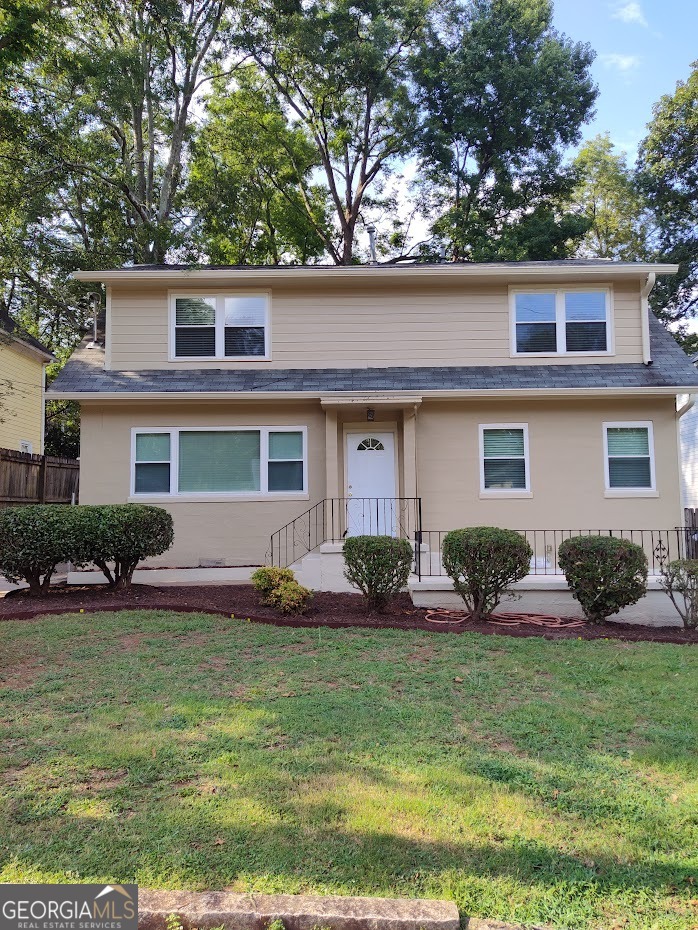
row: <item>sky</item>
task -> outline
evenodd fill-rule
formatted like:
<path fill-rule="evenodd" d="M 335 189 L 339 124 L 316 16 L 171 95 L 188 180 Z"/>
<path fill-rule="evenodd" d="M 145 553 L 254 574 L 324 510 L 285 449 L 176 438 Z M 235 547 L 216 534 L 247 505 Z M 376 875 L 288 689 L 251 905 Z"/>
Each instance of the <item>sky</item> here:
<path fill-rule="evenodd" d="M 638 145 L 646 134 L 646 127 L 652 116 L 652 107 L 663 94 L 673 93 L 677 81 L 688 79 L 693 61 L 698 60 L 698 0 L 555 0 L 554 22 L 557 29 L 576 41 L 588 42 L 597 55 L 592 72 L 599 88 L 595 119 L 583 128 L 584 140 L 609 130 L 613 143 L 628 154 L 628 161 L 634 162 Z"/>

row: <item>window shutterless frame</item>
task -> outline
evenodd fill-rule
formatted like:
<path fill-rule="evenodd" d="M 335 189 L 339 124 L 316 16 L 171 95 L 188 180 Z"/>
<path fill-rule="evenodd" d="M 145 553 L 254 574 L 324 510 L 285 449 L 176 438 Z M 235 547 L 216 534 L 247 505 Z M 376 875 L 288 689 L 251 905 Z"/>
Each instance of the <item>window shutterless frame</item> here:
<path fill-rule="evenodd" d="M 308 453 L 307 426 L 246 426 L 150 427 L 139 427 L 131 429 L 130 480 L 130 497 L 137 499 L 160 499 L 164 500 L 179 499 L 188 500 L 200 498 L 223 500 L 270 498 L 297 498 L 308 494 Z M 193 432 L 260 432 L 260 489 L 256 491 L 179 491 L 179 434 Z M 165 434 L 170 436 L 170 492 L 135 492 L 136 458 L 136 437 L 140 434 Z M 303 488 L 287 491 L 268 491 L 269 434 L 283 432 L 301 433 L 302 438 Z"/>
<path fill-rule="evenodd" d="M 553 288 L 542 286 L 509 286 L 510 339 L 510 357 L 523 358 L 532 358 L 568 356 L 582 357 L 615 355 L 613 288 L 606 285 L 582 285 Z M 565 293 L 595 292 L 605 294 L 606 320 L 606 350 L 576 351 L 568 351 L 566 347 L 566 324 Z M 556 351 L 518 352 L 517 344 L 516 295 L 524 293 L 535 294 L 555 294 Z"/>
<path fill-rule="evenodd" d="M 172 290 L 168 292 L 168 358 L 169 362 L 196 361 L 219 361 L 254 362 L 271 360 L 271 291 L 267 289 L 247 289 L 243 291 L 225 290 L 210 291 L 180 290 Z M 264 338 L 264 355 L 238 355 L 234 356 L 225 354 L 225 298 L 236 298 L 265 297 Z M 215 302 L 215 354 L 202 356 L 192 355 L 176 355 L 176 298 L 199 297 L 213 298 Z"/>
<path fill-rule="evenodd" d="M 528 423 L 489 423 L 479 425 L 479 461 L 480 483 L 480 498 L 492 498 L 506 497 L 515 498 L 532 497 L 531 486 Z M 486 430 L 521 430 L 523 434 L 525 478 L 525 488 L 488 488 L 485 484 L 485 450 L 484 435 Z M 501 456 L 505 458 L 511 458 L 515 456 Z"/>
<path fill-rule="evenodd" d="M 604 472 L 605 497 L 659 497 L 656 486 L 655 457 L 653 431 L 653 421 L 614 421 L 612 422 L 604 422 L 602 426 L 603 434 Z M 650 476 L 650 487 L 611 487 L 610 476 L 610 468 L 608 442 L 608 429 L 632 429 L 643 428 L 647 429 Z M 614 458 L 623 457 L 616 454 Z M 630 458 L 641 457 L 631 455 Z"/>

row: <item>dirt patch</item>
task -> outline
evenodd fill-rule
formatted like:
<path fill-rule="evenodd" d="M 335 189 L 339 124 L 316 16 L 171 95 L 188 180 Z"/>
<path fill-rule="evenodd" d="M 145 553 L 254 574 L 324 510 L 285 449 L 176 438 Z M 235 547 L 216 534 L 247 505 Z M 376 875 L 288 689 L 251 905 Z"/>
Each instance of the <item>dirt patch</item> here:
<path fill-rule="evenodd" d="M 126 652 L 133 652 L 138 650 L 144 638 L 145 634 L 141 633 L 135 633 L 133 634 L 127 634 L 120 637 L 119 642 L 120 644 Z"/>
<path fill-rule="evenodd" d="M 34 685 L 45 668 L 44 664 L 35 660 L 29 659 L 14 661 L 4 670 L 0 674 L 0 684 L 9 689 L 16 691 L 26 690 Z"/>
<path fill-rule="evenodd" d="M 35 598 L 20 590 L 0 599 L 0 620 L 29 620 L 41 615 L 85 611 L 118 611 L 128 609 L 155 609 L 186 612 L 201 612 L 295 628 L 312 628 L 316 627 L 380 629 L 384 628 L 429 630 L 433 632 L 462 634 L 470 632 L 509 637 L 541 637 L 551 640 L 574 639 L 610 639 L 632 642 L 644 641 L 683 644 L 698 644 L 698 631 L 669 627 L 660 628 L 614 623 L 555 629 L 538 628 L 525 625 L 504 627 L 486 622 L 447 623 L 431 624 L 426 619 L 426 610 L 414 607 L 408 595 L 404 594 L 395 599 L 383 614 L 366 614 L 363 598 L 359 594 L 317 592 L 307 613 L 302 616 L 287 617 L 263 603 L 251 585 L 164 586 L 136 585 L 126 591 L 112 592 L 105 586 L 56 586 L 48 593 Z M 187 632 L 184 636 L 188 642 L 205 644 L 211 640 L 208 633 Z"/>
<path fill-rule="evenodd" d="M 86 793 L 113 790 L 123 785 L 126 779 L 128 774 L 126 769 L 120 770 L 108 770 L 96 769 L 89 772 L 89 777 L 75 785 L 75 790 L 79 793 Z"/>

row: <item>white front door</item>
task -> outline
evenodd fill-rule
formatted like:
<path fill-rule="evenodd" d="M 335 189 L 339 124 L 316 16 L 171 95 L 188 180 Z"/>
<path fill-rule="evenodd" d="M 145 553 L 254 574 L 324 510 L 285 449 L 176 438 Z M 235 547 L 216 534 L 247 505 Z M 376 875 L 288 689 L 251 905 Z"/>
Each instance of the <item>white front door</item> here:
<path fill-rule="evenodd" d="M 393 432 L 348 432 L 346 441 L 347 445 L 346 467 L 347 481 L 347 535 L 396 535 L 397 527 L 396 513 L 395 448 Z"/>

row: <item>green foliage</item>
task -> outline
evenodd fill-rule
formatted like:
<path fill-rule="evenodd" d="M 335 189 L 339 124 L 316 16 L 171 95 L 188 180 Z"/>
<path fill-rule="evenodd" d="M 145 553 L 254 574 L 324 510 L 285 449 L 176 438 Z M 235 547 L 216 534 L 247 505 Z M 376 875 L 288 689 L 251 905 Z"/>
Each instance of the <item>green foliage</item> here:
<path fill-rule="evenodd" d="M 25 581 L 29 586 L 31 594 L 38 595 L 49 588 L 57 564 L 70 560 L 74 545 L 74 508 L 54 505 L 27 505 L 22 507 L 0 508 L 0 573 L 14 583 Z"/>
<path fill-rule="evenodd" d="M 452 580 L 455 591 L 462 597 L 467 609 L 476 621 L 493 612 L 505 594 L 509 593 L 510 586 L 528 574 L 533 553 L 527 541 L 515 531 L 493 527 L 473 527 L 450 531 L 444 538 L 442 546 L 443 565 L 446 573 Z"/>
<path fill-rule="evenodd" d="M 561 542 L 558 553 L 558 560 L 572 594 L 579 602 L 587 619 L 594 623 L 602 622 L 625 607 L 635 604 L 647 591 L 647 557 L 640 546 L 627 540 L 608 536 L 577 536 Z"/>
<path fill-rule="evenodd" d="M 684 627 L 688 629 L 698 629 L 698 560 L 687 560 L 681 559 L 662 564 L 660 584 L 668 595 L 682 619 Z"/>
<path fill-rule="evenodd" d="M 266 598 L 281 584 L 294 581 L 295 577 L 293 571 L 288 568 L 281 568 L 272 566 L 258 568 L 251 576 L 252 583 L 256 591 Z"/>
<path fill-rule="evenodd" d="M 394 537 L 362 535 L 348 538 L 344 541 L 343 552 L 346 565 L 344 574 L 347 580 L 361 591 L 365 598 L 369 609 L 382 611 L 393 598 L 405 588 L 410 574 L 414 557 L 412 546 L 408 540 Z"/>
<path fill-rule="evenodd" d="M 290 614 L 299 614 L 304 613 L 313 595 L 312 591 L 302 585 L 295 580 L 286 580 L 281 582 L 272 589 L 266 598 L 266 602 L 283 613 Z"/>
<path fill-rule="evenodd" d="M 551 0 L 474 0 L 468 4 L 446 0 L 431 18 L 426 38 L 412 59 L 412 68 L 423 115 L 418 142 L 421 159 L 422 201 L 435 218 L 433 230 L 437 240 L 453 258 L 479 261 L 564 258 L 588 226 L 588 221 L 563 207 L 574 182 L 574 173 L 562 167 L 562 152 L 579 139 L 581 125 L 589 118 L 597 92 L 589 71 L 594 56 L 588 46 L 568 40 L 553 29 Z"/>

